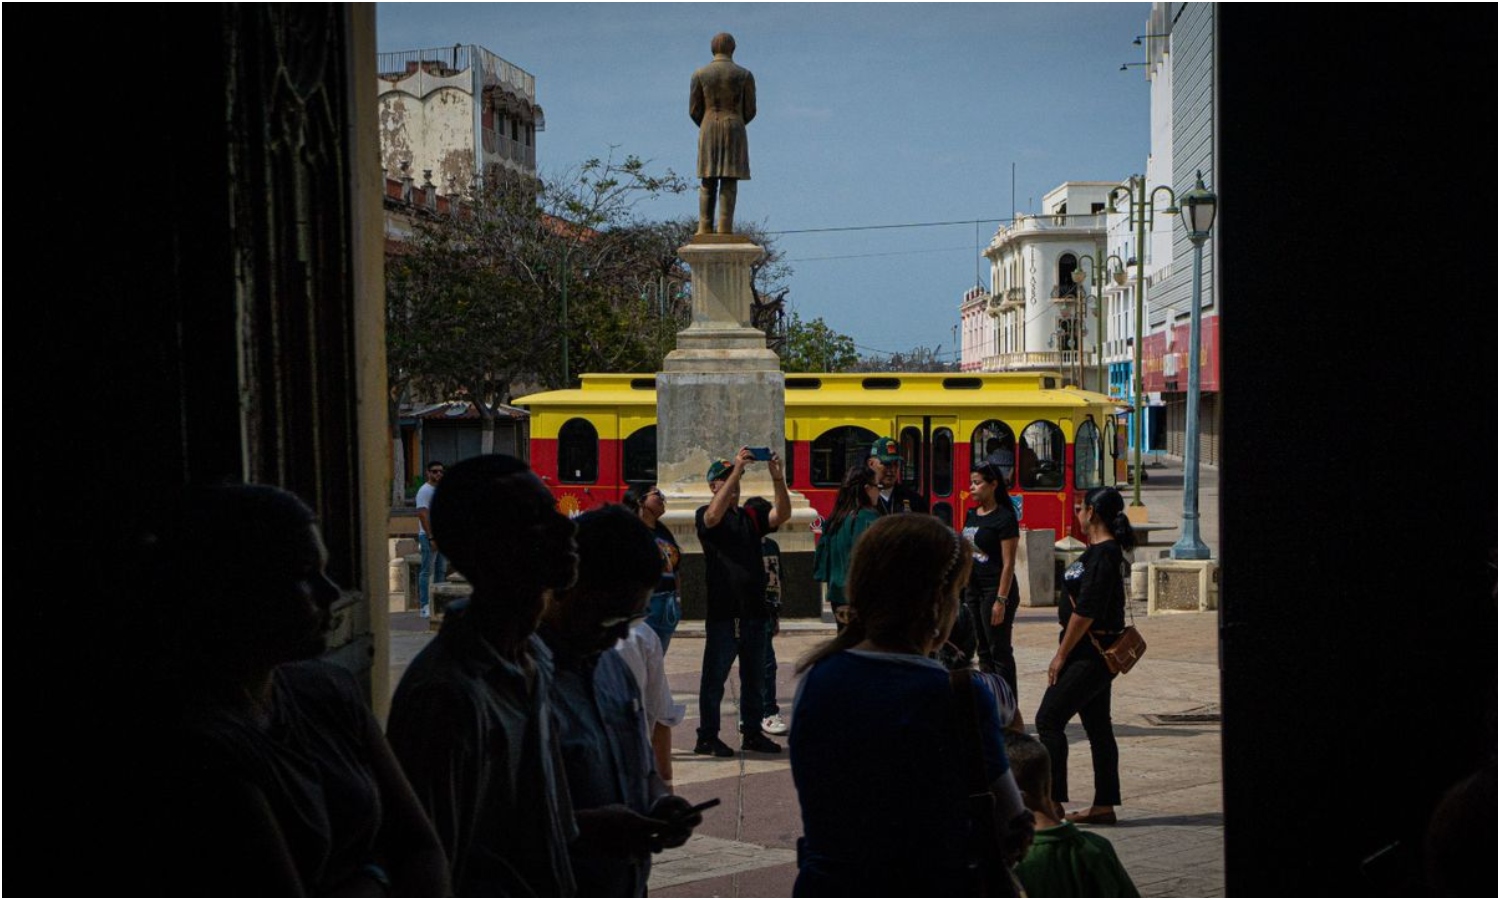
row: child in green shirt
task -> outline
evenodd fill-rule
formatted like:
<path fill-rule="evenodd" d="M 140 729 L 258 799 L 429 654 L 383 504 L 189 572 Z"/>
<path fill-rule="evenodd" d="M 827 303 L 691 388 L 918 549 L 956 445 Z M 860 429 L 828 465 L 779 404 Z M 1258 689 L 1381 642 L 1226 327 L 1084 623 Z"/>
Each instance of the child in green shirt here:
<path fill-rule="evenodd" d="M 1014 871 L 1030 897 L 1140 897 L 1138 891 L 1106 838 L 1055 817 L 1056 809 L 1049 799 L 1051 795 L 1050 758 L 1045 747 L 1035 737 L 1007 730 L 1005 737 L 1011 768 L 1026 805 L 1036 818 L 1036 829 L 1032 848 Z"/>

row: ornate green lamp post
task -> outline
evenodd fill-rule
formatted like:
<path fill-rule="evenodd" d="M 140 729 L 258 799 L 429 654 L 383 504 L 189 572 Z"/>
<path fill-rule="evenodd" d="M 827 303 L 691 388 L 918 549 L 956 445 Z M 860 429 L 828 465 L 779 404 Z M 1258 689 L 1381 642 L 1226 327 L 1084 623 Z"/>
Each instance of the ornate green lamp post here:
<path fill-rule="evenodd" d="M 1142 458 L 1144 434 L 1142 380 L 1142 356 L 1144 333 L 1144 271 L 1146 234 L 1154 219 L 1156 198 L 1159 193 L 1165 191 L 1169 198 L 1169 205 L 1161 211 L 1165 214 L 1178 213 L 1175 194 L 1170 186 L 1163 185 L 1149 189 L 1143 176 L 1131 175 L 1125 186 L 1118 186 L 1109 192 L 1107 213 L 1119 213 L 1115 205 L 1117 196 L 1122 194 L 1130 201 L 1127 210 L 1131 223 L 1136 229 L 1136 261 L 1135 326 L 1133 342 L 1134 466 L 1132 507 L 1142 506 L 1141 495 Z"/>
<path fill-rule="evenodd" d="M 1190 323 L 1189 371 L 1186 418 L 1186 440 L 1184 458 L 1184 501 L 1181 535 L 1169 552 L 1172 559 L 1203 560 L 1210 558 L 1210 550 L 1199 537 L 1198 487 L 1199 465 L 1199 425 L 1201 300 L 1203 244 L 1209 237 L 1216 213 L 1217 196 L 1205 187 L 1200 170 L 1195 186 L 1179 199 L 1189 239 L 1194 245 L 1194 255 Z"/>

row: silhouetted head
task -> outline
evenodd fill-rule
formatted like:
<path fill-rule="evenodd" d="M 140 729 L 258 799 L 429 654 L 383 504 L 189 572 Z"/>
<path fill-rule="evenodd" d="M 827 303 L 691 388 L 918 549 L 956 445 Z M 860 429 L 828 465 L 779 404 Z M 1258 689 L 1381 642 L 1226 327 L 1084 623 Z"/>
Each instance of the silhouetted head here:
<path fill-rule="evenodd" d="M 475 597 L 500 594 L 529 601 L 524 607 L 534 621 L 546 591 L 566 588 L 575 581 L 577 566 L 572 522 L 557 510 L 552 494 L 524 462 L 506 455 L 492 454 L 467 459 L 449 468 L 435 492 L 430 513 L 433 535 L 445 557 L 475 586 Z"/>
<path fill-rule="evenodd" d="M 713 54 L 718 55 L 732 56 L 736 48 L 735 40 L 728 32 L 720 32 L 711 39 L 711 50 Z"/>
<path fill-rule="evenodd" d="M 316 656 L 325 650 L 331 607 L 341 593 L 325 572 L 327 553 L 312 510 L 297 496 L 272 486 L 236 484 L 186 488 L 165 523 L 148 539 L 146 551 L 154 556 L 156 600 L 161 606 L 171 653 L 192 668 L 243 671 Z"/>
<path fill-rule="evenodd" d="M 621 505 L 609 505 L 585 512 L 575 519 L 579 563 L 577 580 L 572 587 L 556 593 L 544 616 L 551 632 L 564 644 L 567 651 L 579 655 L 601 652 L 611 647 L 627 633 L 633 622 L 644 618 L 651 593 L 662 575 L 662 556 L 652 532 L 638 517 Z"/>
<path fill-rule="evenodd" d="M 958 592 L 966 582 L 972 562 L 972 550 L 962 536 L 933 516 L 883 516 L 861 535 L 853 550 L 845 590 L 865 637 L 889 645 L 935 646 L 945 640 L 957 615 Z"/>

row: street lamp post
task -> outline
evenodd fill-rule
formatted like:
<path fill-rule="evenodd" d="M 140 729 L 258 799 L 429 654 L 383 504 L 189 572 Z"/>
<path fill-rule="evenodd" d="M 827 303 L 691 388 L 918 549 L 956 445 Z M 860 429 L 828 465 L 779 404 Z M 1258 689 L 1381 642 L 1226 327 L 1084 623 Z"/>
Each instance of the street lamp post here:
<path fill-rule="evenodd" d="M 1116 198 L 1122 190 L 1130 202 L 1129 211 L 1130 221 L 1136 228 L 1137 239 L 1135 251 L 1136 265 L 1135 326 L 1133 342 L 1133 404 L 1134 458 L 1132 507 L 1143 506 L 1141 495 L 1143 440 L 1144 435 L 1142 381 L 1142 359 L 1144 328 L 1144 269 L 1146 232 L 1154 218 L 1156 195 L 1164 190 L 1171 199 L 1168 207 L 1161 211 L 1165 214 L 1177 214 L 1176 197 L 1171 187 L 1163 185 L 1148 189 L 1145 176 L 1131 175 L 1126 186 L 1116 186 L 1108 195 L 1108 213 L 1117 213 L 1115 206 Z"/>
<path fill-rule="evenodd" d="M 1108 394 L 1107 377 L 1104 362 L 1104 324 L 1103 283 L 1105 272 L 1113 263 L 1114 267 L 1109 273 L 1117 285 L 1123 286 L 1126 280 L 1125 265 L 1118 255 L 1113 253 L 1108 254 L 1101 263 L 1093 254 L 1085 253 L 1079 254 L 1080 268 L 1074 272 L 1075 283 L 1081 283 L 1082 261 L 1087 261 L 1090 265 L 1090 275 L 1094 285 L 1096 320 L 1096 351 L 1097 383 L 1098 393 Z"/>
<path fill-rule="evenodd" d="M 1172 559 L 1203 560 L 1210 558 L 1209 548 L 1200 540 L 1198 506 L 1200 355 L 1202 264 L 1203 245 L 1209 236 L 1216 213 L 1217 196 L 1205 187 L 1200 170 L 1195 186 L 1183 195 L 1180 202 L 1189 238 L 1194 248 L 1194 254 L 1190 320 L 1189 376 L 1187 393 L 1184 494 L 1181 535 L 1169 552 Z"/>

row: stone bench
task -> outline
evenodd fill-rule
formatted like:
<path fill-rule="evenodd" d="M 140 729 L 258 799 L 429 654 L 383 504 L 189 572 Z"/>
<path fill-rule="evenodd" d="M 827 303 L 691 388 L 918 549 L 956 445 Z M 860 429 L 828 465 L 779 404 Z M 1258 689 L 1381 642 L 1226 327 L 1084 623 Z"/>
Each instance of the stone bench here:
<path fill-rule="evenodd" d="M 440 628 L 446 608 L 452 603 L 468 597 L 472 594 L 472 585 L 456 579 L 433 584 L 430 591 L 431 613 L 429 620 L 429 630 L 435 631 Z"/>

